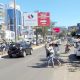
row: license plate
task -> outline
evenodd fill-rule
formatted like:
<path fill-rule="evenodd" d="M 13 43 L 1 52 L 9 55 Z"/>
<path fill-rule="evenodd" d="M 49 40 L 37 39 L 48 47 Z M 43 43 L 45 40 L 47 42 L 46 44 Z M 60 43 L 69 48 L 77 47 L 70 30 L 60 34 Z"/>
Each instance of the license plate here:
<path fill-rule="evenodd" d="M 16 54 L 12 54 L 13 57 L 16 57 Z"/>

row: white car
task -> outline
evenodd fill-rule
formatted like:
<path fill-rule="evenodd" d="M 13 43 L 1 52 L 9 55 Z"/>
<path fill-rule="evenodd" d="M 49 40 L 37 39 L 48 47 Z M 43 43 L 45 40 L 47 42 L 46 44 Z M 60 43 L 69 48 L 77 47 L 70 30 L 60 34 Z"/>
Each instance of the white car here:
<path fill-rule="evenodd" d="M 80 47 L 77 47 L 75 50 L 75 55 L 78 57 L 80 57 Z"/>
<path fill-rule="evenodd" d="M 36 39 L 33 39 L 32 42 L 32 44 L 36 45 Z"/>
<path fill-rule="evenodd" d="M 31 41 L 29 39 L 25 39 L 22 41 L 26 41 L 26 43 L 30 44 Z"/>

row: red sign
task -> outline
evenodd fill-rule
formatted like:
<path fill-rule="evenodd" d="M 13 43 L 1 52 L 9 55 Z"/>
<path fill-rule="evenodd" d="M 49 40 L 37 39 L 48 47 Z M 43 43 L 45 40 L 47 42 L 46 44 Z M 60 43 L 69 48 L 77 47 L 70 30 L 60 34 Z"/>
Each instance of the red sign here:
<path fill-rule="evenodd" d="M 53 31 L 57 33 L 61 32 L 60 31 L 60 28 L 56 27 L 57 28 L 53 28 Z"/>
<path fill-rule="evenodd" d="M 50 26 L 50 13 L 48 12 L 39 12 L 38 15 L 38 26 Z"/>

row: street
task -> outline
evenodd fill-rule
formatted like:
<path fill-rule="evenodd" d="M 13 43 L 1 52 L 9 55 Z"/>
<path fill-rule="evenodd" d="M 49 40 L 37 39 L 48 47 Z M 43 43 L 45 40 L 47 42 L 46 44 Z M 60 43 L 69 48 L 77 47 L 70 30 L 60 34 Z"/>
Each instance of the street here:
<path fill-rule="evenodd" d="M 3 56 L 1 60 L 0 61 L 0 80 L 78 80 L 80 78 L 79 74 L 80 76 L 80 61 L 77 59 L 76 58 L 74 54 L 74 49 L 75 48 L 71 47 L 71 51 L 67 54 L 64 53 L 64 50 L 65 46 L 64 48 L 65 43 L 62 43 L 64 44 L 60 46 L 60 52 L 61 52 L 60 56 L 62 64 L 61 66 L 58 66 L 57 62 L 55 62 L 55 66 L 53 69 L 50 65 L 50 67 L 47 67 L 46 60 L 46 54 L 45 49 L 44 47 L 37 49 L 33 50 L 33 54 L 31 55 L 29 55 L 24 58 L 8 58 L 8 56 Z"/>
<path fill-rule="evenodd" d="M 39 48 L 41 49 L 34 50 L 32 55 L 29 55 L 24 58 L 13 58 L 11 59 L 6 56 L 2 58 L 4 59 L 1 59 L 0 64 L 0 80 L 51 80 L 52 79 L 53 80 L 53 73 L 54 69 L 52 68 L 46 68 L 46 65 L 45 60 L 46 62 L 45 57 L 45 52 L 44 48 Z"/>
<path fill-rule="evenodd" d="M 80 5 L 80 0 L 73 0 L 73 2 L 70 0 L 45 0 L 20 0 L 0 0 L 0 80 L 79 80 L 80 76 L 80 11 L 79 13 Z"/>

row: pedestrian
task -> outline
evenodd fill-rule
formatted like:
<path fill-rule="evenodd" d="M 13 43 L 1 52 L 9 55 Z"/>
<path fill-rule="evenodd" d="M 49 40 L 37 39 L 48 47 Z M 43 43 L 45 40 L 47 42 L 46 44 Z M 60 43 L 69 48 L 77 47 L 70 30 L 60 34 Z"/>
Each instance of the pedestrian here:
<path fill-rule="evenodd" d="M 61 65 L 60 58 L 59 46 L 56 42 L 53 46 L 55 55 L 55 59 L 56 59 L 59 65 Z"/>
<path fill-rule="evenodd" d="M 46 50 L 49 46 L 49 43 L 46 42 L 45 44 L 45 48 Z"/>
<path fill-rule="evenodd" d="M 47 59 L 48 67 L 50 63 L 52 63 L 52 67 L 54 67 L 54 52 L 53 45 L 51 44 L 49 44 L 49 47 L 47 49 Z"/>
<path fill-rule="evenodd" d="M 2 45 L 2 54 L 5 54 L 6 52 L 6 44 L 4 42 Z"/>
<path fill-rule="evenodd" d="M 65 53 L 68 53 L 70 51 L 69 44 L 66 44 L 65 51 Z"/>

